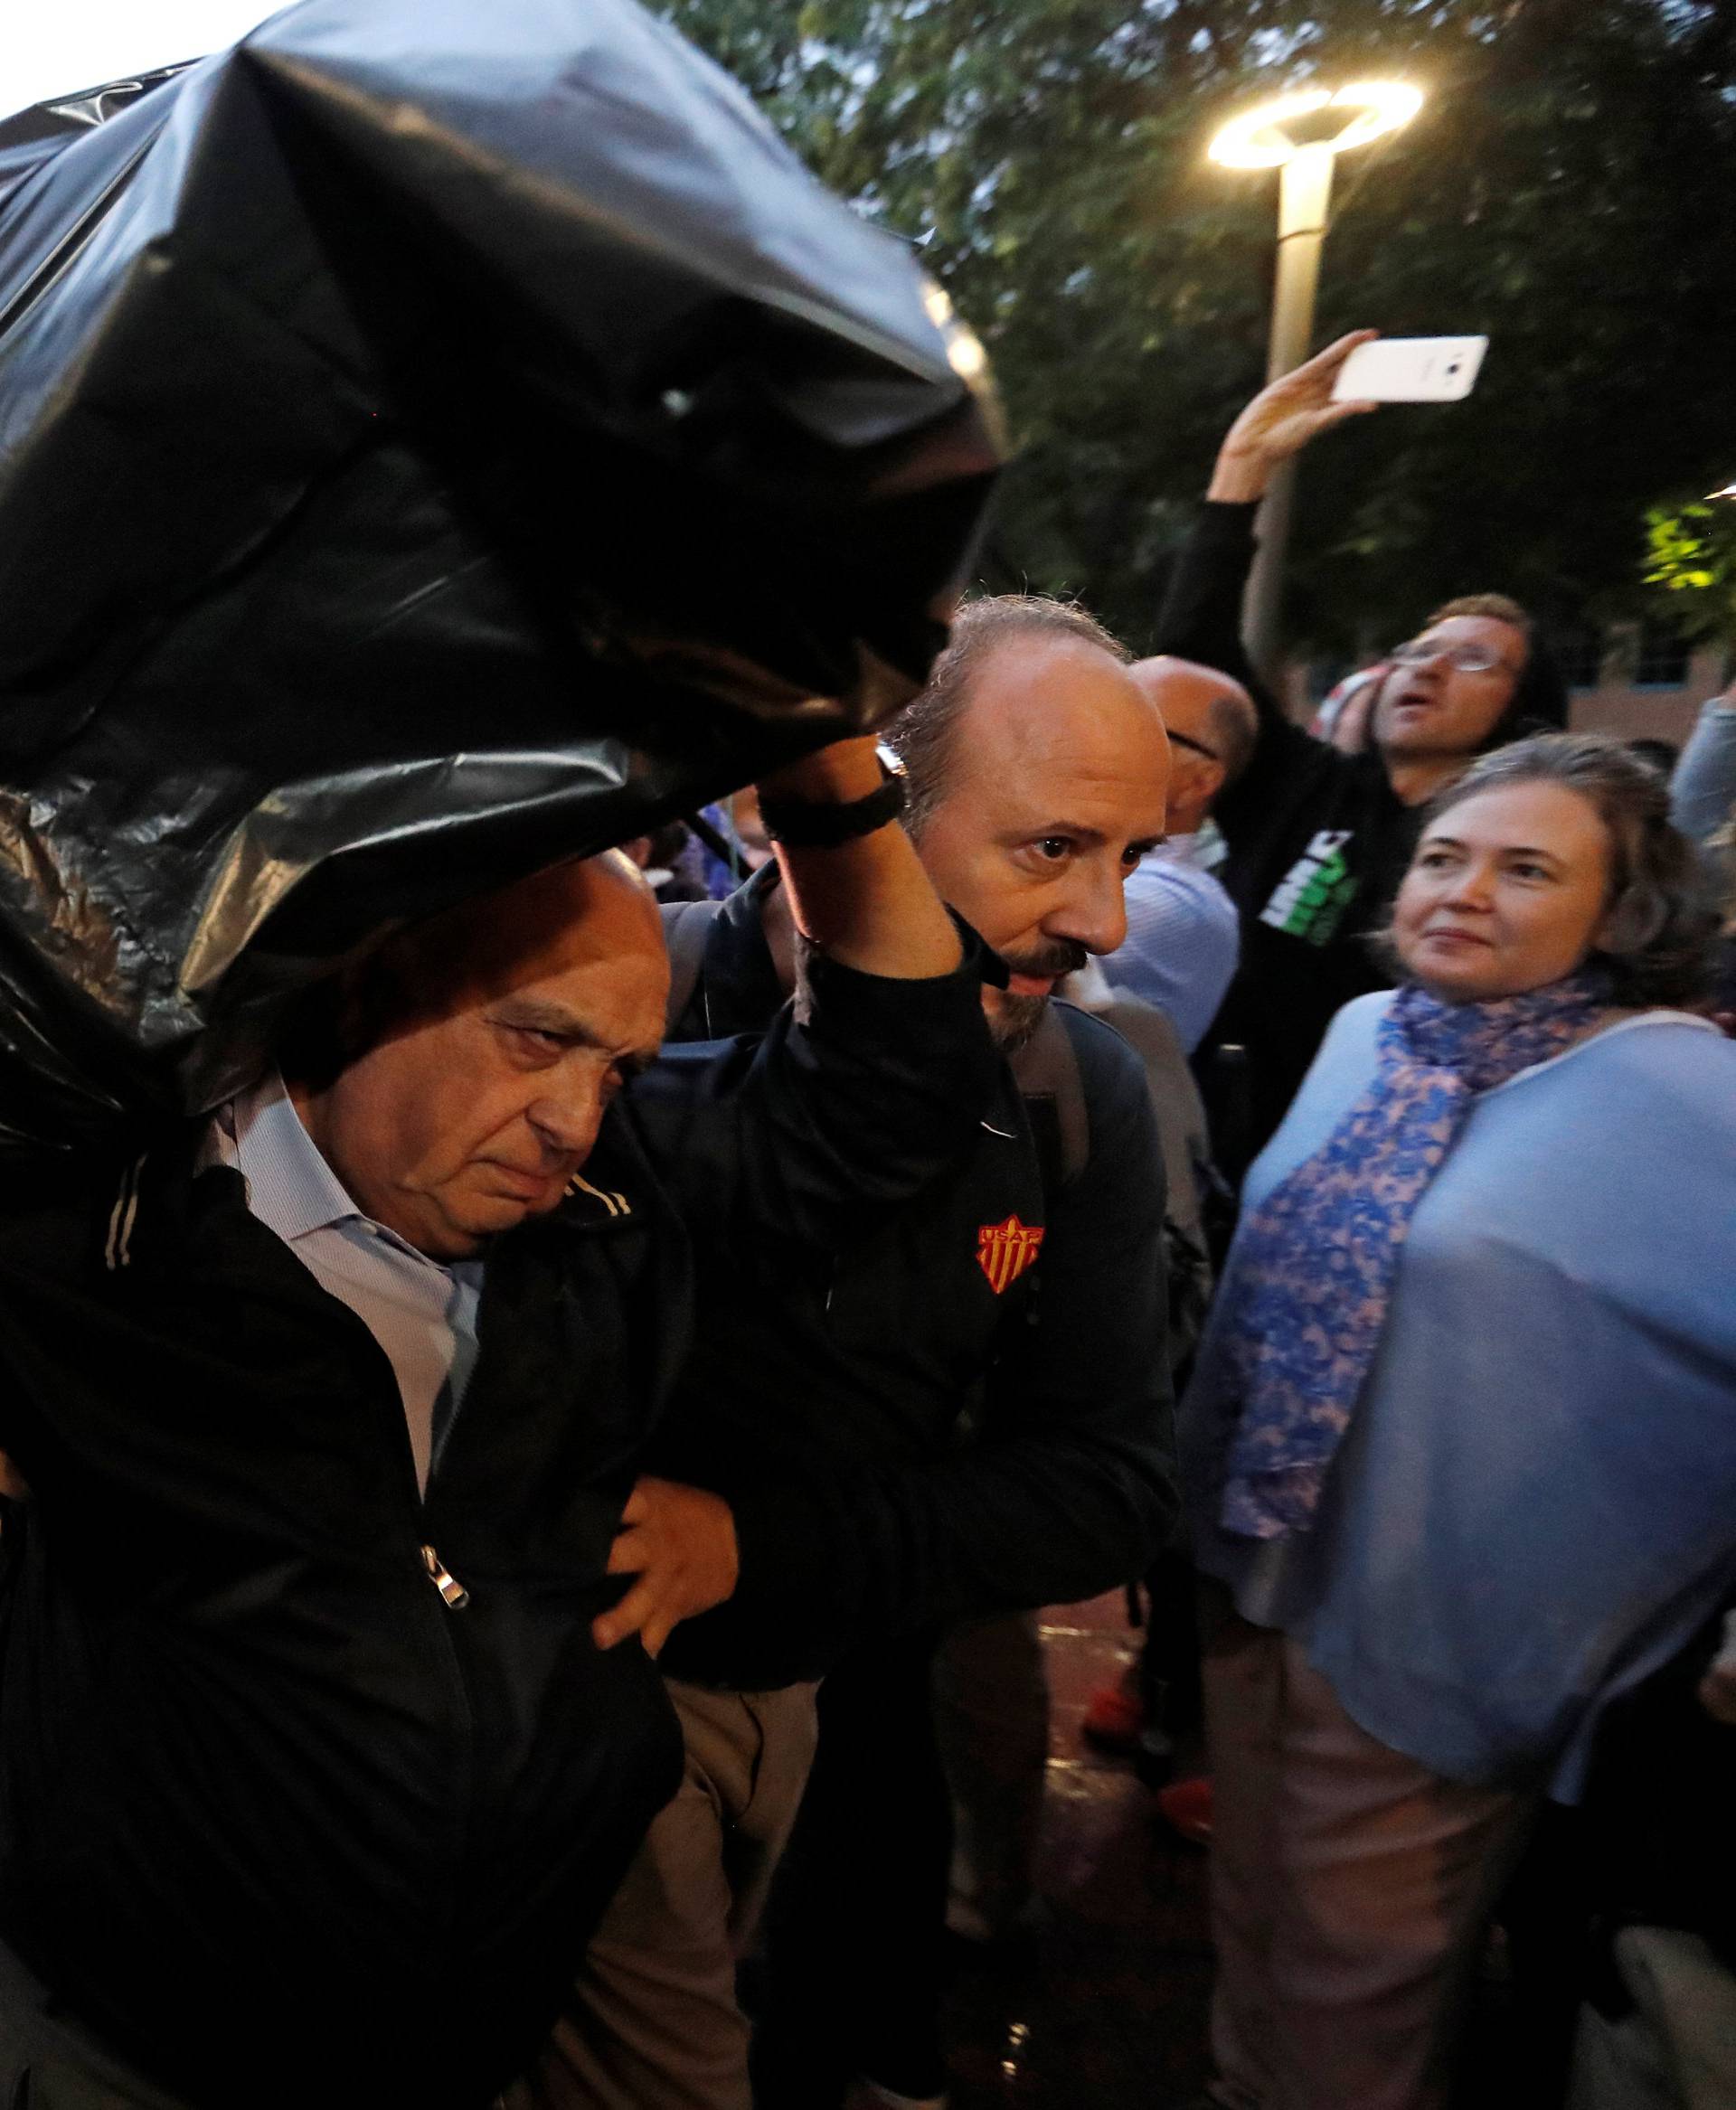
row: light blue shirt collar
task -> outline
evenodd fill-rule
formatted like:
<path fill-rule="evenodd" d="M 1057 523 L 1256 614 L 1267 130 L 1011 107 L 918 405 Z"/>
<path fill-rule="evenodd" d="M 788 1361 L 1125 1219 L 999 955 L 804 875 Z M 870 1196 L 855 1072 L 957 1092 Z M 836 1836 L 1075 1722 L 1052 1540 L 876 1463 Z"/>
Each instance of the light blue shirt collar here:
<path fill-rule="evenodd" d="M 307 1134 L 280 1078 L 274 1071 L 233 1103 L 234 1163 L 246 1180 L 251 1212 L 288 1243 L 309 1233 L 363 1215 Z"/>
<path fill-rule="evenodd" d="M 369 1217 L 353 1199 L 307 1131 L 279 1075 L 274 1069 L 232 1103 L 234 1163 L 246 1182 L 250 1212 L 290 1245 L 317 1231 L 348 1224 L 359 1225 L 410 1258 L 448 1276 L 453 1271 L 423 1253 L 395 1232 Z"/>
<path fill-rule="evenodd" d="M 363 1212 L 305 1129 L 280 1079 L 274 1070 L 225 1108 L 212 1127 L 214 1154 L 242 1173 L 250 1213 L 285 1243 L 326 1290 L 354 1311 L 373 1335 L 392 1365 L 403 1403 L 419 1483 L 424 1489 L 476 1361 L 481 1261 L 439 1263 Z"/>

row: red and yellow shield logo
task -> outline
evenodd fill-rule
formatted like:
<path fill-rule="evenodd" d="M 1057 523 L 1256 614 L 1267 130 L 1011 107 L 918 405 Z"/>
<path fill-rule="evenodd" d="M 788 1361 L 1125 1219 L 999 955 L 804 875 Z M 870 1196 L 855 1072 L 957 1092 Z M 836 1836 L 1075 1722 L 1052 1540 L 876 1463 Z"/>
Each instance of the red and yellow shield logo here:
<path fill-rule="evenodd" d="M 1001 1223 L 979 1226 L 977 1258 L 992 1288 L 998 1296 L 1036 1261 L 1044 1235 L 1043 1226 L 1026 1227 L 1014 1213 Z"/>

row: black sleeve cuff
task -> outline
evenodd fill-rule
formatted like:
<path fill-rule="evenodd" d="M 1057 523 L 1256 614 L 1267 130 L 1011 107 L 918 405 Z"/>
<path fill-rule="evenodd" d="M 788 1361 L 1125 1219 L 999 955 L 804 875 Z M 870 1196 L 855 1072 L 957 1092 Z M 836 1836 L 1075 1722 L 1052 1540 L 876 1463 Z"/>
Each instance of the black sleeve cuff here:
<path fill-rule="evenodd" d="M 1202 502 L 1194 532 L 1199 540 L 1222 549 L 1245 549 L 1255 542 L 1255 523 L 1261 501 L 1237 502 L 1207 499 Z"/>
<path fill-rule="evenodd" d="M 758 1477 L 751 1486 L 722 1489 L 734 1518 L 739 1559 L 737 1588 L 724 1603 L 676 1627 L 661 1661 L 673 1675 L 744 1691 L 769 1690 L 825 1674 L 855 1638 L 855 1620 L 845 1609 L 858 1593 L 854 1541 L 833 1506 L 816 1487 Z"/>
<path fill-rule="evenodd" d="M 901 1017 L 901 1031 L 918 1029 L 925 1017 L 948 1018 L 958 1007 L 961 989 L 976 996 L 984 984 L 1005 988 L 1008 969 L 959 915 L 948 909 L 961 943 L 962 958 L 957 966 L 945 975 L 918 978 L 883 976 L 846 966 L 815 946 L 805 947 L 797 1009 L 804 1025 L 809 1022 L 809 1013 L 816 1006 L 823 1010 L 828 1030 L 835 1022 L 849 1026 L 854 1014 L 871 1026 L 889 1001 L 896 1004 Z"/>

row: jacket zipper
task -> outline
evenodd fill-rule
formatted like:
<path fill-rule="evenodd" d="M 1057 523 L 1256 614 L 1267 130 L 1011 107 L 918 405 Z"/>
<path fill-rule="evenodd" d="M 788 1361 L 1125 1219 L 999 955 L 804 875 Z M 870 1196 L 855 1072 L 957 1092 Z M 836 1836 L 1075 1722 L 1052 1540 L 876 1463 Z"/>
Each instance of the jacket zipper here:
<path fill-rule="evenodd" d="M 455 1781 L 454 1842 L 449 1923 L 456 1929 L 467 1886 L 476 1835 L 476 1718 L 458 1638 L 443 1615 L 432 1615 L 439 1621 L 439 1641 L 436 1645 L 448 1672 L 458 1720 L 456 1727 L 463 1746 L 463 1784 Z M 400 1391 L 388 1358 L 366 1323 L 347 1306 L 341 1306 L 356 1337 L 366 1343 L 368 1360 L 384 1365 L 390 1386 L 369 1385 L 369 1395 L 377 1398 L 383 1416 L 385 1437 L 397 1460 L 399 1473 L 413 1521 L 411 1529 L 426 1529 L 427 1499 L 418 1484 L 411 1445 Z M 448 1611 L 459 1611 L 469 1604 L 469 1591 L 446 1567 L 432 1541 L 416 1540 L 419 1568 L 438 1590 Z"/>
<path fill-rule="evenodd" d="M 469 1592 L 445 1566 L 433 1544 L 423 1544 L 420 1549 L 423 1566 L 448 1606 L 454 1611 L 463 1609 L 469 1602 Z"/>

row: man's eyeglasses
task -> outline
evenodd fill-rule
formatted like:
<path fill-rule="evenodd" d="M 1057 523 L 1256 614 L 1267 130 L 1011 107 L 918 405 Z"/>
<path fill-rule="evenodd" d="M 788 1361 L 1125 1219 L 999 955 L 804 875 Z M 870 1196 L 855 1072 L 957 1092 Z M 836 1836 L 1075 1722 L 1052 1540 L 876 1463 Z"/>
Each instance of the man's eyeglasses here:
<path fill-rule="evenodd" d="M 1168 728 L 1168 739 L 1172 745 L 1180 746 L 1214 763 L 1221 763 L 1222 758 L 1212 749 L 1190 735 Z"/>
<path fill-rule="evenodd" d="M 1452 645 L 1439 644 L 1423 636 L 1395 647 L 1388 655 L 1391 662 L 1400 664 L 1414 664 L 1444 658 L 1454 670 L 1472 674 L 1485 674 L 1502 671 L 1517 675 L 1517 671 L 1490 646 L 1471 643 Z"/>

